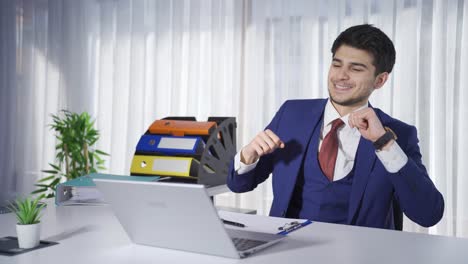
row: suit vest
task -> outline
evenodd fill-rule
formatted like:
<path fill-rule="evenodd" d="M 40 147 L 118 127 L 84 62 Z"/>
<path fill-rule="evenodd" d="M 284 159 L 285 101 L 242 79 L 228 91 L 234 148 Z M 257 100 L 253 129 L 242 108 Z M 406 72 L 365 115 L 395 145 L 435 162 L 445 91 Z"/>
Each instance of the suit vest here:
<path fill-rule="evenodd" d="M 286 217 L 293 218 L 309 219 L 315 221 L 344 224 L 347 222 L 349 203 L 354 173 L 354 166 L 350 173 L 345 177 L 337 181 L 330 182 L 321 170 L 318 159 L 318 149 L 320 132 L 322 124 L 315 127 L 315 129 L 307 145 L 307 150 L 303 160 L 301 166 L 287 212 Z M 323 123 L 323 116 L 321 122 Z"/>

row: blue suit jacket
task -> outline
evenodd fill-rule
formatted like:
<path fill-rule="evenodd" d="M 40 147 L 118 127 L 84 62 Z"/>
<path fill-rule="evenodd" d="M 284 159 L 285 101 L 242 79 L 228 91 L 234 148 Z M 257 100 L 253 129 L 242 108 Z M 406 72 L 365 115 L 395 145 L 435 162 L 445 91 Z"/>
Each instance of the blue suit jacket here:
<path fill-rule="evenodd" d="M 410 219 L 419 224 L 426 227 L 434 225 L 441 219 L 444 209 L 444 199 L 429 177 L 421 159 L 416 128 L 393 118 L 378 109 L 374 109 L 384 126 L 390 127 L 398 137 L 397 142 L 408 157 L 408 163 L 397 173 L 389 173 L 377 157 L 373 146 L 371 142 L 361 137 L 355 159 L 355 175 L 352 186 L 347 223 L 353 225 L 384 228 L 393 228 L 393 205 L 397 202 L 402 210 Z M 320 125 L 327 99 L 316 99 L 312 100 L 291 100 L 285 102 L 267 127 L 280 137 L 285 144 L 285 148 L 276 151 L 261 158 L 255 169 L 245 174 L 239 175 L 235 172 L 232 161 L 227 181 L 228 187 L 234 192 L 244 192 L 251 191 L 268 178 L 271 172 L 274 198 L 271 209 L 270 215 L 284 217 L 287 211 L 297 178 L 302 165 L 308 142 L 315 127 Z"/>

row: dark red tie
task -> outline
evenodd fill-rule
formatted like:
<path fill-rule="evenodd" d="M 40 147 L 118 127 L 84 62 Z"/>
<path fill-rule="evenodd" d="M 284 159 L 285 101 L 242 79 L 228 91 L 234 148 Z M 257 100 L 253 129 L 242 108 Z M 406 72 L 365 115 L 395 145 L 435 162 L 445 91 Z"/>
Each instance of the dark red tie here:
<path fill-rule="evenodd" d="M 333 182 L 334 170 L 337 157 L 338 147 L 338 143 L 337 130 L 345 123 L 341 119 L 337 118 L 332 123 L 332 127 L 328 134 L 325 137 L 322 143 L 319 153 L 319 161 L 322 171 L 329 180 Z"/>

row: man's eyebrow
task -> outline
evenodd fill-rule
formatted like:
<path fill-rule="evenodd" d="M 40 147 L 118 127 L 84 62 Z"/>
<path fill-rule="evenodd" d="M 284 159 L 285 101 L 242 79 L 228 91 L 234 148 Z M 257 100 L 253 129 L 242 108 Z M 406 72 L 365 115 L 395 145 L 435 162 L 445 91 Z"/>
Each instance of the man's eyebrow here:
<path fill-rule="evenodd" d="M 356 62 L 351 62 L 350 64 L 353 66 L 357 66 L 362 67 L 366 69 L 370 68 L 366 65 L 362 63 Z M 335 58 L 334 59 L 333 57 L 332 62 L 343 63 L 341 59 Z"/>
<path fill-rule="evenodd" d="M 364 63 L 351 62 L 351 65 L 356 66 L 358 66 L 368 69 L 367 65 L 363 64 Z"/>

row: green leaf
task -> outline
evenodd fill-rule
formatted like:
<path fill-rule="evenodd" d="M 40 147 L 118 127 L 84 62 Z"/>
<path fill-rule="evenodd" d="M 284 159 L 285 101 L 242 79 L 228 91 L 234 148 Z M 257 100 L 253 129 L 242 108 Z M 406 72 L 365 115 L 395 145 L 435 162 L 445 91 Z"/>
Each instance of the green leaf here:
<path fill-rule="evenodd" d="M 95 152 L 101 155 L 107 156 L 111 156 L 109 154 L 100 150 L 96 149 Z"/>
<path fill-rule="evenodd" d="M 97 163 L 103 162 L 104 160 L 97 155 L 94 156 L 97 161 Z"/>
<path fill-rule="evenodd" d="M 48 188 L 49 186 L 50 185 L 42 184 L 33 184 L 38 187 Z"/>
<path fill-rule="evenodd" d="M 39 201 L 45 198 L 45 194 L 42 194 L 38 196 L 35 198 Z M 45 204 L 44 205 L 45 207 Z"/>
<path fill-rule="evenodd" d="M 45 192 L 49 189 L 45 188 L 40 188 L 42 189 L 38 189 L 30 193 L 32 194 L 36 194 Z"/>
<path fill-rule="evenodd" d="M 39 180 L 38 179 L 38 183 L 43 182 L 47 182 L 45 181 L 51 180 L 56 177 L 55 175 L 51 175 L 51 176 L 43 178 Z"/>
<path fill-rule="evenodd" d="M 59 172 L 56 170 L 42 170 L 43 173 L 53 174 L 57 174 Z"/>
<path fill-rule="evenodd" d="M 58 166 L 51 163 L 48 164 L 53 168 L 58 171 L 61 171 L 60 167 L 58 167 Z"/>
<path fill-rule="evenodd" d="M 50 182 L 50 186 L 56 187 L 55 186 L 60 182 L 60 178 L 56 178 L 51 184 Z"/>

